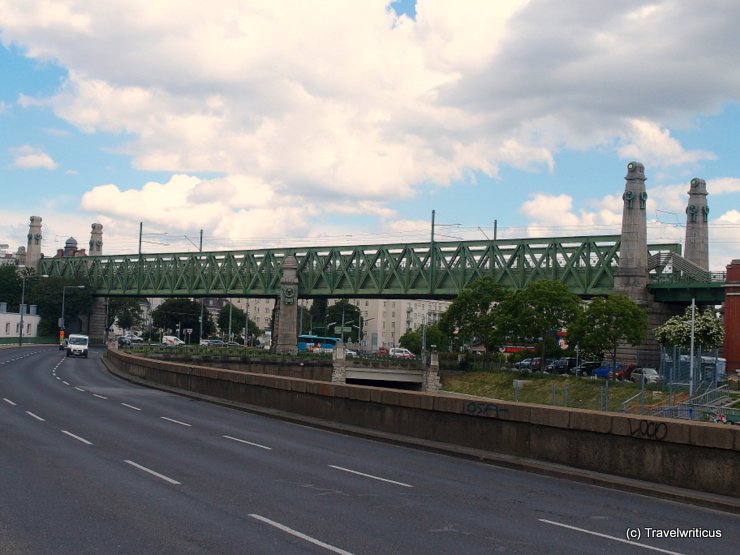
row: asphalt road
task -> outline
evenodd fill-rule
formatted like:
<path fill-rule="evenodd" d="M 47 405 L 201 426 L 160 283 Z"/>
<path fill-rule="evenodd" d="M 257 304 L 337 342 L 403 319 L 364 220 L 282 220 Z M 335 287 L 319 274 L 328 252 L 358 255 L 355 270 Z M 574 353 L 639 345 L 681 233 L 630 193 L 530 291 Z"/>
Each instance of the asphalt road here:
<path fill-rule="evenodd" d="M 133 385 L 106 373 L 93 350 L 89 359 L 68 359 L 54 347 L 0 349 L 0 554 L 73 553 L 250 553 L 459 554 L 520 553 L 740 553 L 740 516 L 499 467 L 320 430 Z"/>

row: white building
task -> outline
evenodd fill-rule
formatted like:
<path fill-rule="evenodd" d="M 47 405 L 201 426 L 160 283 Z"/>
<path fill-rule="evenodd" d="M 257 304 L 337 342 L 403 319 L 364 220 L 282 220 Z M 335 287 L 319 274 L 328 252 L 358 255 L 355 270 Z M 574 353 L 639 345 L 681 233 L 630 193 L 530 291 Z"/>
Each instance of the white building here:
<path fill-rule="evenodd" d="M 0 301 L 0 338 L 4 338 L 19 337 L 21 329 L 21 313 L 11 313 L 7 311 L 7 303 Z M 36 305 L 22 305 L 25 312 L 23 315 L 23 337 L 38 337 L 38 326 L 40 321 L 40 317 L 37 313 L 37 309 Z"/>
<path fill-rule="evenodd" d="M 422 299 L 351 299 L 350 303 L 358 307 L 363 318 L 363 328 L 360 349 L 374 351 L 383 346 L 388 348 L 397 347 L 401 336 L 422 326 L 436 323 L 452 302 L 448 301 Z"/>

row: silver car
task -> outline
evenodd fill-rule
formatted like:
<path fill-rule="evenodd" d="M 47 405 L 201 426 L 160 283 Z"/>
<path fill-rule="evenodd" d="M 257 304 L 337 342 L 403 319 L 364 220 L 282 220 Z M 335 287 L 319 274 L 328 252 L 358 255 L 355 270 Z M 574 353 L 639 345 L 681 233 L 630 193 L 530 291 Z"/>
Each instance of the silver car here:
<path fill-rule="evenodd" d="M 656 369 L 652 368 L 637 368 L 631 373 L 630 379 L 634 382 L 641 383 L 644 375 L 644 380 L 646 384 L 658 384 L 660 381 L 660 376 Z"/>

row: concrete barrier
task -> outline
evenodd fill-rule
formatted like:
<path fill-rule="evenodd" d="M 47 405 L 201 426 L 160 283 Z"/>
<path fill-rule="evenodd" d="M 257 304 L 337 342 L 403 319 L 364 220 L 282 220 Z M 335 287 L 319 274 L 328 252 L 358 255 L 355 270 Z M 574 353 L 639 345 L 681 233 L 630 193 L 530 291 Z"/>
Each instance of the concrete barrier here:
<path fill-rule="evenodd" d="M 740 498 L 740 427 L 735 426 L 535 405 L 477 398 L 396 390 L 235 371 L 143 358 L 109 349 L 105 358 L 109 368 L 122 376 L 196 395 L 214 398 L 228 402 L 297 414 L 307 417 L 474 450 L 520 457 L 665 485 Z"/>

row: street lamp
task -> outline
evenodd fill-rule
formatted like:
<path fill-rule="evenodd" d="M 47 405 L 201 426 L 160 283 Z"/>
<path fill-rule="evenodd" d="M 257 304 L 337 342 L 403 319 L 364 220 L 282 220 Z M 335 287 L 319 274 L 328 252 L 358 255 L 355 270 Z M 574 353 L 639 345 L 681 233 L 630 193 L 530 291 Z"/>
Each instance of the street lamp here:
<path fill-rule="evenodd" d="M 366 324 L 366 323 L 371 321 L 375 319 L 376 318 L 366 318 L 360 317 L 359 334 L 359 338 L 361 346 L 365 347 L 364 334 L 363 328 Z"/>
<path fill-rule="evenodd" d="M 63 286 L 62 305 L 62 309 L 61 316 L 59 324 L 60 330 L 60 341 L 64 340 L 65 326 L 65 303 L 66 289 L 70 288 L 81 289 L 85 289 L 85 285 L 69 285 Z"/>

